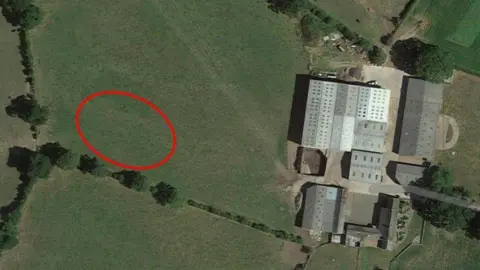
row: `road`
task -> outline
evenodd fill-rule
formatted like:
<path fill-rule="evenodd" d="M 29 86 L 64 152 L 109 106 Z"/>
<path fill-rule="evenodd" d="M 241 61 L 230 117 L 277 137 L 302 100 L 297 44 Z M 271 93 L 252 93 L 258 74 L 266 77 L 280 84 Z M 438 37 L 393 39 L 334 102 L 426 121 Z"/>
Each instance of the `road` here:
<path fill-rule="evenodd" d="M 399 195 L 400 197 L 409 198 L 409 194 L 414 194 L 423 197 L 441 201 L 463 207 L 471 209 L 475 211 L 480 211 L 480 204 L 463 199 L 446 195 L 415 186 L 405 186 L 394 184 L 370 184 L 342 179 L 334 183 L 326 181 L 325 177 L 320 177 L 308 175 L 303 175 L 297 174 L 297 180 L 293 186 L 294 193 L 299 192 L 302 185 L 307 182 L 311 182 L 321 184 L 334 184 L 348 189 L 352 192 L 376 195 L 380 193 L 384 193 L 392 195 Z"/>

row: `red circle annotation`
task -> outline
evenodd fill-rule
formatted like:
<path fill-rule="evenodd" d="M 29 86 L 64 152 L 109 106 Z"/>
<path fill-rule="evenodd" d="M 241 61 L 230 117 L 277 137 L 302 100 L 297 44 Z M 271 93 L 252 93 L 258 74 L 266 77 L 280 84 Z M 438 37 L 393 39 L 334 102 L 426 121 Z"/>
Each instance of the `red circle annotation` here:
<path fill-rule="evenodd" d="M 148 100 L 140 96 L 128 92 L 117 90 L 104 90 L 92 94 L 86 97 L 78 106 L 76 110 L 75 117 L 75 124 L 77 132 L 80 138 L 85 145 L 98 157 L 109 163 L 114 165 L 125 169 L 141 171 L 142 170 L 148 170 L 156 168 L 164 164 L 170 160 L 176 150 L 177 142 L 175 130 L 172 124 L 166 115 L 154 104 Z M 119 162 L 113 159 L 108 157 L 95 148 L 86 138 L 82 130 L 81 130 L 79 118 L 83 108 L 87 103 L 95 98 L 107 95 L 114 95 L 125 96 L 139 101 L 147 105 L 160 115 L 166 123 L 170 131 L 172 138 L 172 145 L 169 153 L 161 160 L 155 163 L 148 165 L 133 165 Z"/>

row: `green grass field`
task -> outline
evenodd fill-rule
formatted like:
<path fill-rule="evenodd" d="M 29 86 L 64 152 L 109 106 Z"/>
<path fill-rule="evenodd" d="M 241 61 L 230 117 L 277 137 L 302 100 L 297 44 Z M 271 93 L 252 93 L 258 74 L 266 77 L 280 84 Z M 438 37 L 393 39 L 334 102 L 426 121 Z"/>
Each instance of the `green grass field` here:
<path fill-rule="evenodd" d="M 308 265 L 308 269 L 336 270 L 352 270 L 357 269 L 358 249 L 354 248 L 350 248 L 339 244 L 328 244 L 318 248 L 315 252 Z"/>
<path fill-rule="evenodd" d="M 74 112 L 79 102 L 88 95 L 103 89 L 118 89 L 132 92 L 150 100 L 163 110 L 175 126 L 178 138 L 178 148 L 170 162 L 160 168 L 145 173 L 154 181 L 166 181 L 176 186 L 185 197 L 193 198 L 277 227 L 291 230 L 293 222 L 280 189 L 276 188 L 276 164 L 282 164 L 294 85 L 295 73 L 306 73 L 306 57 L 294 25 L 286 17 L 271 12 L 264 1 L 166 1 L 97 1 L 94 5 L 80 1 L 55 1 L 43 0 L 38 3 L 46 12 L 45 23 L 32 32 L 33 53 L 35 57 L 39 100 L 51 108 L 52 118 L 50 122 L 49 139 L 56 140 L 79 152 L 89 152 L 76 135 L 73 120 Z M 146 164 L 160 159 L 167 154 L 171 140 L 162 119 L 145 106 L 126 98 L 105 97 L 88 103 L 82 114 L 82 129 L 95 146 L 119 161 Z"/>
<path fill-rule="evenodd" d="M 360 269 L 365 270 L 371 270 L 376 268 L 374 267 L 378 267 L 381 269 L 389 269 L 390 261 L 398 254 L 407 246 L 411 243 L 414 238 L 421 235 L 422 225 L 422 218 L 416 214 L 414 214 L 410 223 L 408 229 L 407 235 L 404 241 L 398 245 L 394 250 L 390 251 L 380 249 L 376 248 L 360 248 L 359 261 Z"/>
<path fill-rule="evenodd" d="M 480 22 L 477 17 L 480 12 L 480 0 L 461 0 L 457 1 L 443 0 L 439 1 L 423 0 L 419 0 L 412 13 L 417 17 L 422 17 L 427 19 L 429 27 L 424 36 L 428 41 L 444 48 L 452 53 L 455 58 L 455 63 L 458 68 L 467 72 L 476 74 L 480 74 Z"/>
<path fill-rule="evenodd" d="M 21 58 L 18 52 L 19 39 L 17 33 L 10 31 L 14 28 L 4 20 L 6 19 L 1 15 L 0 22 L 0 58 L 3 59 L 4 64 L 0 65 L 0 137 L 0 207 L 10 203 L 15 196 L 17 186 L 20 182 L 18 178 L 18 173 L 15 168 L 10 168 L 6 165 L 8 157 L 8 148 L 16 145 L 23 146 L 28 146 L 32 144 L 31 135 L 28 124 L 17 118 L 12 118 L 6 114 L 4 108 L 10 103 L 9 98 L 25 93 L 25 79 L 22 72 Z"/>
<path fill-rule="evenodd" d="M 480 198 L 480 184 L 477 177 L 480 172 L 480 150 L 478 147 L 479 142 L 478 135 L 480 124 L 480 111 L 476 109 L 480 101 L 480 97 L 478 94 L 480 90 L 480 78 L 460 72 L 455 75 L 453 84 L 445 88 L 444 93 L 444 98 L 443 113 L 447 115 L 451 116 L 457 120 L 460 130 L 459 138 L 456 144 L 452 149 L 436 152 L 436 161 L 452 168 L 456 184 L 465 186 L 469 190 L 476 199 Z M 455 151 L 455 155 L 451 154 Z"/>
<path fill-rule="evenodd" d="M 426 231 L 423 244 L 420 246 L 415 246 L 409 249 L 399 257 L 392 265 L 391 270 L 402 269 L 476 269 L 480 268 L 480 262 L 477 257 L 480 253 L 480 245 L 478 245 L 478 240 L 467 239 L 461 232 L 454 234 L 438 229 L 429 226 Z"/>
<path fill-rule="evenodd" d="M 187 206 L 180 208 L 165 208 L 155 203 L 148 193 L 139 193 L 126 189 L 111 179 L 100 180 L 76 171 L 66 173 L 55 169 L 50 180 L 38 183 L 34 188 L 26 204 L 21 223 L 20 244 L 13 249 L 3 253 L 0 262 L 0 269 L 36 269 L 176 269 L 287 269 L 280 258 L 283 242 L 252 229 L 224 220 Z"/>
<path fill-rule="evenodd" d="M 401 12 L 408 0 L 388 0 L 390 1 L 374 0 L 359 1 L 353 0 L 311 0 L 311 2 L 317 5 L 328 13 L 334 18 L 346 25 L 351 30 L 360 34 L 372 42 L 379 42 L 382 35 L 389 33 L 393 30 L 393 24 L 387 20 L 396 16 Z"/>

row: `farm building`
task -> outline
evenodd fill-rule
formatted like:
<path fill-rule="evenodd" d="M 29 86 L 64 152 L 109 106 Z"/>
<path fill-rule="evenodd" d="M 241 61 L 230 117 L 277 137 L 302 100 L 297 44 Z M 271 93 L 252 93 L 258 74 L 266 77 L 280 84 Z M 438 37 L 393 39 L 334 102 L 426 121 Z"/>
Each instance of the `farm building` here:
<path fill-rule="evenodd" d="M 395 166 L 395 178 L 398 183 L 405 186 L 410 184 L 410 183 L 422 178 L 425 167 L 417 165 L 412 164 L 408 164 L 398 163 Z"/>
<path fill-rule="evenodd" d="M 302 140 L 301 144 L 305 147 L 320 149 L 328 149 L 331 151 L 349 151 L 353 148 L 360 150 L 364 150 L 378 152 L 384 152 L 384 141 L 388 119 L 388 111 L 390 96 L 390 91 L 382 88 L 332 81 L 311 79 L 309 85 Z"/>
<path fill-rule="evenodd" d="M 439 84 L 434 84 L 415 78 L 409 78 L 407 88 L 403 90 L 403 101 L 401 105 L 404 107 L 399 134 L 400 135 L 398 153 L 404 156 L 420 156 L 430 160 L 433 158 L 435 149 L 435 138 L 438 118 L 441 110 L 442 104 L 443 86 Z"/>
<path fill-rule="evenodd" d="M 382 236 L 379 240 L 378 247 L 384 249 L 391 250 L 395 247 L 396 243 L 397 218 L 399 206 L 399 199 L 385 194 L 379 194 L 379 201 L 377 207 L 380 211 L 379 210 L 378 224 L 377 228 L 378 228 L 382 235 Z"/>
<path fill-rule="evenodd" d="M 369 183 L 381 183 L 383 176 L 383 154 L 379 153 L 370 152 L 364 151 L 353 150 L 351 155 L 351 159 L 349 175 L 349 180 L 364 182 Z"/>
<path fill-rule="evenodd" d="M 373 227 L 361 226 L 349 224 L 346 226 L 345 239 L 345 245 L 351 247 L 377 247 L 379 239 L 383 236 L 377 228 Z"/>
<path fill-rule="evenodd" d="M 342 204 L 343 188 L 338 187 L 318 185 L 314 185 L 306 189 L 305 200 L 302 224 L 303 228 L 316 231 L 338 233 L 343 233 L 344 220 L 342 217 Z"/>

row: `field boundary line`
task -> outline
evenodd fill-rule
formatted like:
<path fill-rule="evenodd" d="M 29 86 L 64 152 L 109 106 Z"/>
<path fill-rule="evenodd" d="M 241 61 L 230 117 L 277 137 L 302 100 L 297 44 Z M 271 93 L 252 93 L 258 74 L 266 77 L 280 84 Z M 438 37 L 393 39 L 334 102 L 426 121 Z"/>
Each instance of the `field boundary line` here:
<path fill-rule="evenodd" d="M 282 230 L 277 230 L 270 227 L 262 223 L 258 223 L 248 219 L 243 216 L 233 213 L 229 212 L 225 212 L 211 206 L 196 202 L 196 201 L 189 199 L 187 202 L 187 206 L 197 209 L 215 216 L 229 221 L 255 230 L 284 241 L 302 245 L 303 240 L 301 236 L 286 232 Z M 235 218 L 243 221 L 241 222 L 236 220 Z M 228 215 L 229 217 L 224 216 L 220 214 Z"/>

